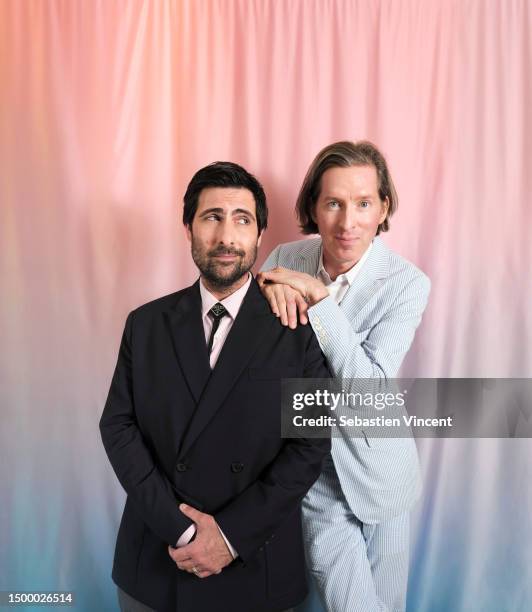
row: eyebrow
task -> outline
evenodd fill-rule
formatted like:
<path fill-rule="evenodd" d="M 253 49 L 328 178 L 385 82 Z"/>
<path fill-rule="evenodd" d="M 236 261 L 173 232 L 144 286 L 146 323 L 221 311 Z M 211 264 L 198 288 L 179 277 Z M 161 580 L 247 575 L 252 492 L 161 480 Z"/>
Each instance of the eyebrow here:
<path fill-rule="evenodd" d="M 329 199 L 342 200 L 345 198 L 341 195 L 338 195 L 328 194 L 323 196 L 324 199 Z M 356 199 L 372 199 L 373 197 L 372 195 L 368 194 L 361 194 L 363 195 L 359 195 Z"/>
<path fill-rule="evenodd" d="M 202 212 L 199 216 L 203 217 L 206 215 L 215 213 L 218 214 L 225 215 L 225 209 L 218 207 L 212 207 Z M 241 214 L 246 215 L 255 220 L 255 218 L 252 212 L 247 209 L 241 208 L 236 208 L 231 212 L 231 216 L 235 216 Z"/>

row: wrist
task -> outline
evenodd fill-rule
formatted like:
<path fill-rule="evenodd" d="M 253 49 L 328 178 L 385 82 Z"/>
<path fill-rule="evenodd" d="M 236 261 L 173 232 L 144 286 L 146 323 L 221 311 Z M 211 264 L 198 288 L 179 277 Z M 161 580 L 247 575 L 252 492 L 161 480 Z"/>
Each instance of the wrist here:
<path fill-rule="evenodd" d="M 312 286 L 306 297 L 306 300 L 309 306 L 312 306 L 319 302 L 325 298 L 329 295 L 327 288 L 320 282 L 319 282 Z"/>

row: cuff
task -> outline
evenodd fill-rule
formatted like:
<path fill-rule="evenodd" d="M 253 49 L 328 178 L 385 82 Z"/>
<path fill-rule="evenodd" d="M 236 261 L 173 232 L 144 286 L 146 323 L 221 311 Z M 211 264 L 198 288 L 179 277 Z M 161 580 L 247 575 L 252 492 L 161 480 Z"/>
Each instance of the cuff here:
<path fill-rule="evenodd" d="M 195 534 L 196 530 L 196 525 L 192 523 L 179 538 L 176 544 L 176 547 L 180 547 L 184 546 L 189 543 Z"/>
<path fill-rule="evenodd" d="M 234 559 L 238 557 L 238 553 L 237 552 L 230 543 L 221 529 L 217 523 L 217 526 L 233 558 Z"/>

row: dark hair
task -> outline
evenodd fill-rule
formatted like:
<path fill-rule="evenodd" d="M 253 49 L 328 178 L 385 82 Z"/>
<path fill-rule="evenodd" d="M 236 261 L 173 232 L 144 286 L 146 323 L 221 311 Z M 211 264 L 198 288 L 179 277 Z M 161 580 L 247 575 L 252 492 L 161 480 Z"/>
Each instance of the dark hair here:
<path fill-rule="evenodd" d="M 321 191 L 321 178 L 325 171 L 332 167 L 345 167 L 370 165 L 376 168 L 377 174 L 379 198 L 383 201 L 388 197 L 389 203 L 386 219 L 378 226 L 377 233 L 389 231 L 389 219 L 398 208 L 398 196 L 385 160 L 383 156 L 374 144 L 368 141 L 353 142 L 347 141 L 340 141 L 327 146 L 320 151 L 311 164 L 303 181 L 296 203 L 296 214 L 303 234 L 311 234 L 318 233 L 318 227 L 311 217 Z"/>
<path fill-rule="evenodd" d="M 248 189 L 253 194 L 256 206 L 256 216 L 259 235 L 267 226 L 268 212 L 264 190 L 258 180 L 241 166 L 235 163 L 218 161 L 202 168 L 195 173 L 188 186 L 184 197 L 183 224 L 190 227 L 197 210 L 199 197 L 202 190 L 206 188 L 215 187 L 239 188 Z"/>

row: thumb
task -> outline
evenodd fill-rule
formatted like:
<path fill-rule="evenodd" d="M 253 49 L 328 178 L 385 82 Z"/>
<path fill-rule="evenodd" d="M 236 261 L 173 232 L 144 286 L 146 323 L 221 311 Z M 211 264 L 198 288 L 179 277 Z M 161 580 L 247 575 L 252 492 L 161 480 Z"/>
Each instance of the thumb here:
<path fill-rule="evenodd" d="M 190 519 L 197 524 L 201 521 L 203 514 L 202 512 L 198 510 L 193 507 L 183 503 L 179 504 L 179 510 L 186 516 Z"/>
<path fill-rule="evenodd" d="M 282 268 L 275 268 L 270 270 L 259 272 L 260 278 L 263 280 L 269 280 L 275 277 L 276 273 L 282 270 L 280 269 Z"/>

